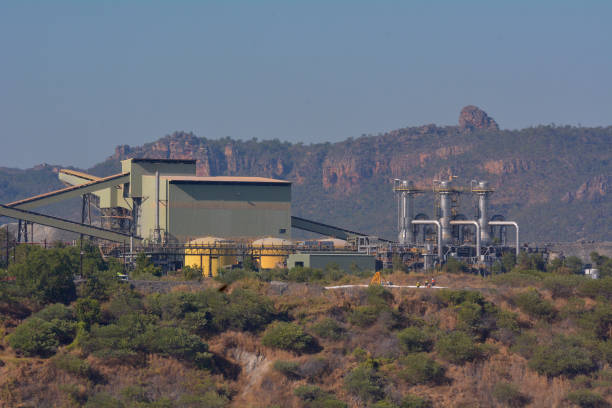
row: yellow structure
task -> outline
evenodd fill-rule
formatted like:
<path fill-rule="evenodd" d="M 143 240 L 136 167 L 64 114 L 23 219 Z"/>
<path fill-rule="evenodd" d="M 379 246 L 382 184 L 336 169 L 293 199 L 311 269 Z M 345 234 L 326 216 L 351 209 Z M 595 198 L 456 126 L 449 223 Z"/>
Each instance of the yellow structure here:
<path fill-rule="evenodd" d="M 188 242 L 188 246 L 185 250 L 185 261 L 184 265 L 203 270 L 202 271 L 203 276 L 207 277 L 216 276 L 219 269 L 220 268 L 238 263 L 236 255 L 228 254 L 232 246 L 232 242 L 221 238 L 211 237 L 203 237 Z"/>
<path fill-rule="evenodd" d="M 278 267 L 283 267 L 286 259 L 290 252 L 290 248 L 293 244 L 291 241 L 280 238 L 267 237 L 253 241 L 251 245 L 253 249 L 253 256 L 259 263 L 260 268 L 265 269 L 272 269 Z"/>

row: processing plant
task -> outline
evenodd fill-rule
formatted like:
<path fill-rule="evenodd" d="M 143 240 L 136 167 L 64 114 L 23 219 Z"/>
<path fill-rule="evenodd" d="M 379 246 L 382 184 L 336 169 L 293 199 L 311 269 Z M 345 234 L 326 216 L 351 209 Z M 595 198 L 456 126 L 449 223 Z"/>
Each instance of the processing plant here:
<path fill-rule="evenodd" d="M 498 215 L 489 218 L 489 198 L 493 191 L 485 181 L 472 181 L 469 188 L 456 187 L 453 181 L 434 181 L 432 189 L 417 187 L 410 181 L 395 179 L 393 184 L 398 206 L 398 241 L 394 242 L 291 215 L 291 182 L 260 177 L 197 176 L 195 160 L 179 160 L 135 158 L 121 161 L 121 173 L 102 178 L 69 169 L 60 170 L 58 176 L 66 188 L 0 206 L 0 215 L 19 220 L 19 241 L 28 241 L 28 226 L 34 223 L 58 228 L 98 240 L 103 254 L 122 258 L 129 265 L 137 252 L 144 252 L 156 264 L 169 271 L 187 266 L 199 268 L 205 276 L 214 276 L 220 268 L 238 267 L 248 259 L 263 269 L 292 266 L 323 267 L 331 262 L 345 269 L 355 268 L 371 269 L 391 266 L 397 256 L 409 267 L 429 268 L 443 263 L 450 257 L 460 258 L 473 265 L 488 265 L 507 250 L 506 227 L 515 227 L 516 235 L 514 251 L 518 251 L 518 225 Z M 37 208 L 79 196 L 82 201 L 81 222 L 76 222 L 34 212 Z M 415 209 L 415 195 L 429 193 L 434 195 L 434 213 L 431 217 Z M 467 194 L 479 201 L 474 219 L 461 214 L 458 197 Z M 292 228 L 313 232 L 327 237 L 320 240 L 296 242 L 291 240 Z M 92 206 L 100 218 L 97 226 L 92 221 Z"/>

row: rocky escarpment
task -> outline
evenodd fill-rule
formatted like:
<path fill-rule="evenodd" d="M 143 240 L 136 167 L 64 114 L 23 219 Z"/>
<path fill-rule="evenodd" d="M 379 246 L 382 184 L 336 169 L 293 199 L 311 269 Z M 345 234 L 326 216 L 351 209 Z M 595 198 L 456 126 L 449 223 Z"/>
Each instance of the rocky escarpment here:
<path fill-rule="evenodd" d="M 598 175 L 587 180 L 574 192 L 568 192 L 563 196 L 562 201 L 567 202 L 571 202 L 575 200 L 582 201 L 599 201 L 604 200 L 610 191 L 612 177 L 605 175 Z"/>

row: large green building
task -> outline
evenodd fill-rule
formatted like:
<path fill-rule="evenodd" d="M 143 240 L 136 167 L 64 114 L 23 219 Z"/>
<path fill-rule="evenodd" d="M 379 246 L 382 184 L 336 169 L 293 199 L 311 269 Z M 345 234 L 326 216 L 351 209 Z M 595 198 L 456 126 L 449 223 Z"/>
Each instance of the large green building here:
<path fill-rule="evenodd" d="M 144 239 L 153 242 L 171 242 L 184 243 L 199 237 L 208 236 L 230 239 L 255 239 L 269 236 L 283 238 L 291 238 L 291 183 L 287 181 L 257 177 L 208 177 L 196 176 L 196 160 L 140 159 L 122 160 L 122 173 L 130 176 L 127 183 L 95 192 L 105 217 L 110 220 L 130 219 L 132 232 Z M 86 174 L 70 171 L 61 171 L 60 177 L 64 182 L 74 185 L 90 182 L 98 178 Z M 117 229 L 126 228 L 125 223 L 109 222 L 109 226 Z"/>

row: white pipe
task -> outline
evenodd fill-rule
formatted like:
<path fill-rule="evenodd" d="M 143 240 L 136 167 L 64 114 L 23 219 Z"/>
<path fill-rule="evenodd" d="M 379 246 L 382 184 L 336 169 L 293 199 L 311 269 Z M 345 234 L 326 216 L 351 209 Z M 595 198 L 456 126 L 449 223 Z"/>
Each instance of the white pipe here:
<path fill-rule="evenodd" d="M 160 180 L 159 171 L 156 171 L 155 174 L 155 229 L 154 233 L 155 243 L 158 244 L 160 243 L 160 210 L 159 206 Z"/>
<path fill-rule="evenodd" d="M 520 250 L 519 243 L 519 226 L 516 222 L 512 221 L 489 221 L 489 225 L 498 226 L 513 226 L 515 227 L 516 235 L 516 255 L 518 258 Z"/>
<path fill-rule="evenodd" d="M 478 222 L 474 220 L 451 220 L 450 223 L 452 225 L 474 225 L 476 228 L 476 252 L 478 259 L 480 259 L 481 253 L 481 243 L 480 226 Z"/>
<path fill-rule="evenodd" d="M 437 230 L 438 252 L 438 256 L 441 262 L 442 256 L 442 236 L 441 225 L 439 221 L 437 220 L 412 220 L 411 224 L 424 225 L 434 224 L 437 226 Z"/>

